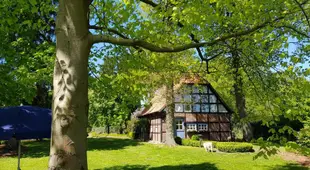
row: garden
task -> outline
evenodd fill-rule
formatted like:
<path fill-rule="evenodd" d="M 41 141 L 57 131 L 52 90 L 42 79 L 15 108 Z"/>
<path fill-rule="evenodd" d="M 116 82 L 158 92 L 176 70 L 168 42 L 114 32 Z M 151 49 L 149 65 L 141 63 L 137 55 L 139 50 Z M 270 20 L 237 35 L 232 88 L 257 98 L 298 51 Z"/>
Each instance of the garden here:
<path fill-rule="evenodd" d="M 253 160 L 256 152 L 232 153 L 227 153 L 223 151 L 227 149 L 228 152 L 232 150 L 227 148 L 232 148 L 231 143 L 224 144 L 224 142 L 220 142 L 216 143 L 216 147 L 224 152 L 207 152 L 201 147 L 184 146 L 180 145 L 173 147 L 166 146 L 162 144 L 151 144 L 147 142 L 138 142 L 140 141 L 130 139 L 123 135 L 106 135 L 102 134 L 94 137 L 88 138 L 88 165 L 89 169 L 94 170 L 135 169 L 139 170 L 148 169 L 154 170 L 165 169 L 204 169 L 215 170 L 234 169 L 238 170 L 247 169 L 255 169 L 278 170 L 282 169 L 303 170 L 309 169 L 302 166 L 295 162 L 283 160 L 279 154 L 265 159 L 263 157 Z M 45 140 L 41 141 L 27 141 L 23 142 L 21 165 L 22 170 L 46 169 L 49 157 L 49 140 Z M 5 170 L 16 169 L 17 159 L 14 155 L 7 157 L 0 157 L 0 170 Z M 257 149 L 256 145 L 240 143 L 238 148 L 242 146 L 241 148 L 252 148 Z M 190 140 L 184 140 L 183 143 Z M 245 150 L 238 150 L 242 152 Z"/>

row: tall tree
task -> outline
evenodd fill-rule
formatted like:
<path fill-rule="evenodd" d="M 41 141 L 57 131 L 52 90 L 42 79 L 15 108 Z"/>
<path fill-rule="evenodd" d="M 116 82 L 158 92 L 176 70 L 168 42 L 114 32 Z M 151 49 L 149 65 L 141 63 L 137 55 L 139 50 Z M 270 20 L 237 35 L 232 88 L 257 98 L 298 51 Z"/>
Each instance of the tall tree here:
<path fill-rule="evenodd" d="M 305 6 L 309 5 L 307 1 L 297 3 L 284 0 L 276 1 L 245 1 L 241 0 L 232 2 L 228 0 L 206 1 L 194 0 L 189 2 L 183 1 L 168 1 L 172 5 L 168 5 L 163 2 L 157 3 L 149 0 L 137 1 L 130 0 L 113 2 L 101 0 L 59 0 L 55 32 L 56 36 L 56 55 L 53 84 L 53 112 L 52 135 L 50 152 L 49 169 L 87 169 L 86 144 L 86 136 L 88 105 L 87 91 L 88 85 L 88 58 L 92 45 L 99 42 L 137 48 L 137 47 L 156 52 L 175 52 L 203 46 L 211 46 L 229 39 L 246 35 L 250 35 L 262 29 L 273 32 L 272 26 L 289 22 L 309 23 Z M 19 9 L 37 13 L 39 10 L 48 8 L 51 2 L 45 2 L 39 3 L 34 0 L 23 0 L 18 2 Z M 239 27 L 232 32 L 225 34 L 217 34 L 212 31 L 218 24 L 227 25 L 232 22 L 239 23 Z M 150 13 L 146 14 L 140 8 L 141 1 L 155 8 L 150 8 Z M 237 14 L 227 21 L 222 14 L 225 10 Z M 169 26 L 161 21 L 167 18 L 174 27 Z M 1 4 L 5 5 L 12 2 L 7 0 Z M 11 22 L 12 17 L 4 21 Z M 114 46 L 103 46 L 107 49 Z M 13 10 L 20 14 L 20 10 Z M 31 20 L 26 22 L 32 24 Z M 38 4 L 43 5 L 38 8 Z M 19 19 L 14 17 L 15 21 Z M 46 18 L 54 18 L 50 16 Z"/>

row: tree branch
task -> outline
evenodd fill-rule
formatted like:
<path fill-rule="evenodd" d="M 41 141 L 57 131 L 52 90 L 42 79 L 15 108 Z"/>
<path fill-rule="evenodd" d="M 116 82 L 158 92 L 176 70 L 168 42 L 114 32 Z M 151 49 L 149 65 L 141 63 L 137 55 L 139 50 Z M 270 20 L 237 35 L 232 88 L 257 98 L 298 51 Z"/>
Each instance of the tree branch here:
<path fill-rule="evenodd" d="M 275 28 L 287 28 L 292 30 L 301 35 L 305 37 L 310 38 L 310 35 L 308 35 L 305 33 L 299 30 L 292 26 L 288 25 L 284 25 L 280 26 L 276 26 Z"/>
<path fill-rule="evenodd" d="M 194 43 L 187 44 L 179 46 L 171 47 L 161 47 L 163 46 L 153 44 L 142 40 L 138 40 L 123 38 L 115 38 L 110 36 L 104 35 L 94 35 L 90 34 L 90 40 L 92 44 L 103 42 L 104 43 L 110 43 L 118 45 L 130 46 L 134 46 L 141 47 L 154 52 L 178 52 L 186 50 L 192 48 L 196 48 L 204 46 L 211 46 L 219 42 L 221 42 L 234 37 L 238 37 L 250 34 L 266 26 L 271 23 L 275 22 L 284 18 L 285 17 L 280 17 L 271 21 L 267 21 L 250 29 L 230 34 L 225 35 L 221 37 L 218 37 L 213 40 L 208 42 Z"/>
<path fill-rule="evenodd" d="M 298 2 L 298 0 L 294 0 L 295 2 L 296 3 L 297 3 L 299 7 L 302 11 L 305 17 L 308 24 L 310 30 L 310 22 L 308 16 L 303 7 L 301 3 Z M 303 2 L 305 3 L 308 1 Z"/>
<path fill-rule="evenodd" d="M 129 38 L 121 33 L 117 30 L 111 28 L 107 28 L 93 25 L 91 25 L 90 24 L 89 29 L 100 30 L 106 30 L 111 33 L 115 34 L 121 37 L 121 38 L 128 39 L 129 39 Z"/>
<path fill-rule="evenodd" d="M 155 52 L 178 52 L 186 50 L 192 48 L 201 47 L 199 46 L 203 46 L 207 43 L 193 43 L 185 45 L 173 47 L 162 47 L 142 40 L 138 40 L 119 38 L 115 38 L 110 36 L 104 35 L 91 35 L 90 33 L 90 39 L 92 43 L 98 43 L 102 42 L 116 44 L 114 45 L 133 46 L 142 47 L 142 48 Z"/>
<path fill-rule="evenodd" d="M 153 7 L 157 7 L 159 5 L 150 0 L 140 0 L 140 1 L 145 3 Z"/>

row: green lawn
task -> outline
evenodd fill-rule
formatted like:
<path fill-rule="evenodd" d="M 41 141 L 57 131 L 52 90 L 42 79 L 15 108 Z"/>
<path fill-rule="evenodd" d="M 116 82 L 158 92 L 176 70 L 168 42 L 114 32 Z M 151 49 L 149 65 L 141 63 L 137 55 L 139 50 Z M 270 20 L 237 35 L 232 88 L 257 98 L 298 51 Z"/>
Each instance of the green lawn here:
<path fill-rule="evenodd" d="M 164 169 L 168 170 L 177 169 L 195 169 L 200 170 L 204 169 L 213 170 L 221 170 L 225 169 L 230 170 L 244 170 L 258 169 L 281 170 L 291 169 L 302 170 L 307 169 L 290 162 L 286 162 L 279 157 L 275 156 L 267 160 L 261 158 L 257 160 L 253 161 L 253 153 L 231 154 L 233 153 L 207 153 L 201 148 L 197 148 L 180 146 L 171 148 L 161 145 L 155 145 L 122 138 L 90 138 L 89 141 L 88 162 L 89 169 L 98 170 L 130 169 L 141 170 L 146 169 L 157 170 Z M 43 141 L 39 142 L 24 142 L 25 148 L 21 162 L 22 170 L 43 170 L 47 169 L 48 154 L 49 146 L 49 141 Z M 0 170 L 16 170 L 17 158 L 13 158 L 0 158 Z"/>

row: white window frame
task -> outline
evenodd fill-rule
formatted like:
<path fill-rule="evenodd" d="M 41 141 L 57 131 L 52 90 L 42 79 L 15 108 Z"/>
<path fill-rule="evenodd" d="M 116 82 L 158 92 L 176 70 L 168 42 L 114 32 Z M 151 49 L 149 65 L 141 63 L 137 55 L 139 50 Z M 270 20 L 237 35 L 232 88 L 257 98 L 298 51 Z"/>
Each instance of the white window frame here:
<path fill-rule="evenodd" d="M 197 131 L 197 124 L 195 123 L 186 123 L 186 128 L 187 132 L 192 132 Z"/>
<path fill-rule="evenodd" d="M 199 123 L 198 126 L 198 130 L 199 132 L 204 131 L 202 132 L 208 131 L 208 123 Z"/>

